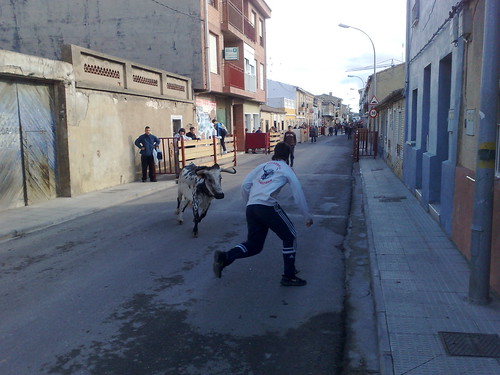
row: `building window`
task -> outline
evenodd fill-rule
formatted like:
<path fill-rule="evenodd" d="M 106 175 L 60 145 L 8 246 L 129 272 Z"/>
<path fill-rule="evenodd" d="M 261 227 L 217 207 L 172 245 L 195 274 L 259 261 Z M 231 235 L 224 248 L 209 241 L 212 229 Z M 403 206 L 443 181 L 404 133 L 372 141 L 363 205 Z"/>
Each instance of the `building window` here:
<path fill-rule="evenodd" d="M 253 11 L 252 10 L 250 17 L 250 22 L 253 27 L 255 27 L 256 23 L 256 13 Z"/>
<path fill-rule="evenodd" d="M 412 8 L 411 15 L 411 27 L 415 27 L 417 24 L 419 20 L 420 6 L 420 0 L 415 0 L 415 2 Z"/>
<path fill-rule="evenodd" d="M 218 7 L 218 0 L 208 0 L 208 3 L 212 6 L 217 9 Z"/>
<path fill-rule="evenodd" d="M 209 35 L 209 46 L 210 68 L 210 72 L 213 73 L 217 74 L 219 73 L 218 66 L 218 43 L 217 36 L 211 33 Z"/>
<path fill-rule="evenodd" d="M 264 21 L 261 19 L 259 19 L 258 32 L 259 38 L 259 42 L 262 47 L 264 44 Z"/>
<path fill-rule="evenodd" d="M 263 90 L 265 89 L 264 85 L 265 77 L 265 68 L 264 64 L 261 63 L 259 69 L 259 87 L 262 91 Z"/>
<path fill-rule="evenodd" d="M 257 81 L 256 72 L 257 67 L 257 63 L 255 59 L 255 53 L 253 49 L 249 45 L 245 44 L 244 51 L 244 57 L 245 65 L 244 69 L 245 77 L 245 90 L 252 92 L 256 92 Z"/>

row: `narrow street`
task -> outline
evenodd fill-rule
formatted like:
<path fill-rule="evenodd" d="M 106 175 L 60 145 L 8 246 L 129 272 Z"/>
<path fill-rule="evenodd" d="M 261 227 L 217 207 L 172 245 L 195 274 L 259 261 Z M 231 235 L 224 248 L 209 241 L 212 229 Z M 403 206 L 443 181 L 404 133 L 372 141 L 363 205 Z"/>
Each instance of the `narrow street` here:
<path fill-rule="evenodd" d="M 305 221 L 295 208 L 287 186 L 281 193 L 281 203 L 294 223 L 298 233 L 297 267 L 308 284 L 303 287 L 283 287 L 279 285 L 282 269 L 281 243 L 273 233 L 269 234 L 263 252 L 257 256 L 237 261 L 225 270 L 221 279 L 216 279 L 212 272 L 213 251 L 227 249 L 246 238 L 245 213 L 239 187 L 244 176 L 259 163 L 269 159 L 271 155 L 258 154 L 236 167 L 237 175 L 223 174 L 224 199 L 213 202 L 207 216 L 201 223 L 199 237 L 192 238 L 192 213 L 186 210 L 184 226 L 175 221 L 176 187 L 3 243 L 0 252 L 0 294 L 2 301 L 0 316 L 0 375 L 62 374 L 171 375 L 337 375 L 341 369 L 345 330 L 344 302 L 345 277 L 342 247 L 349 215 L 352 184 L 351 141 L 341 135 L 320 138 L 317 143 L 299 144 L 296 149 L 295 169 L 304 189 L 315 223 L 311 228 L 306 228 Z"/>

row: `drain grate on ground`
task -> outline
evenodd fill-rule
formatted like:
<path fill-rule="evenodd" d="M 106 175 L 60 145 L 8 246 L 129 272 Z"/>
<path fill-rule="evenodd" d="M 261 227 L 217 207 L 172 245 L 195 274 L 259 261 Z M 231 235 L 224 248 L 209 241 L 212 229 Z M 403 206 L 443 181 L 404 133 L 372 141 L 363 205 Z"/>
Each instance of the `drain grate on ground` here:
<path fill-rule="evenodd" d="M 448 355 L 453 356 L 464 356 L 483 357 L 500 358 L 500 337 L 495 334 L 462 333 L 457 332 L 438 332 L 444 346 Z"/>
<path fill-rule="evenodd" d="M 375 199 L 379 199 L 380 202 L 402 202 L 400 201 L 407 198 L 404 196 L 374 196 Z"/>

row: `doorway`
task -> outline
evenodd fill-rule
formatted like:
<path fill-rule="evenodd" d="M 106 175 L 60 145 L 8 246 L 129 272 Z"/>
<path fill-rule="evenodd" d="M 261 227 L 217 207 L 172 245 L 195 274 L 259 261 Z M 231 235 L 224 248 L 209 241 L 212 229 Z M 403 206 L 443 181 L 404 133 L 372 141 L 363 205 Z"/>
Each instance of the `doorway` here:
<path fill-rule="evenodd" d="M 54 102 L 52 86 L 5 80 L 0 80 L 0 143 L 0 158 L 2 167 L 0 171 L 0 209 L 5 209 L 18 207 L 52 199 L 56 197 L 56 172 L 55 123 L 53 114 Z"/>

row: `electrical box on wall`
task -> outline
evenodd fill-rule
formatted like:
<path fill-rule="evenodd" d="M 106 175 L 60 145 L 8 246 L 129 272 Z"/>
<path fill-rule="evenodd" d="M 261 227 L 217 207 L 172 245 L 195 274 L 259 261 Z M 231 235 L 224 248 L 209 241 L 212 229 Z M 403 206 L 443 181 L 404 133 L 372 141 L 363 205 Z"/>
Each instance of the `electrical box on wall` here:
<path fill-rule="evenodd" d="M 474 109 L 468 109 L 466 112 L 465 126 L 466 130 L 466 135 L 471 135 L 471 136 L 475 134 L 475 126 L 476 110 Z"/>

